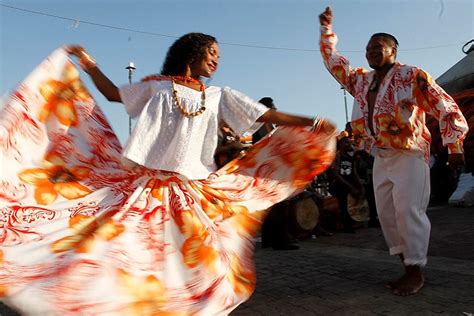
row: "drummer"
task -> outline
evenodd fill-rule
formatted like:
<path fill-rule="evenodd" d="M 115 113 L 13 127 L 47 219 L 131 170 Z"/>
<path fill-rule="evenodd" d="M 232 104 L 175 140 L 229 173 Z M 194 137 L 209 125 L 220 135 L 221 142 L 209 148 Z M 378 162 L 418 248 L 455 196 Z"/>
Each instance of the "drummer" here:
<path fill-rule="evenodd" d="M 349 133 L 346 131 L 342 131 L 338 137 L 337 150 L 336 158 L 332 167 L 328 170 L 329 182 L 329 192 L 337 199 L 340 211 L 341 211 L 341 219 L 344 232 L 354 234 L 355 232 L 353 227 L 354 221 L 351 217 L 348 211 L 348 195 L 351 194 L 355 199 L 362 198 L 364 194 L 364 190 L 360 180 L 354 168 L 354 151 L 352 138 L 349 137 Z"/>

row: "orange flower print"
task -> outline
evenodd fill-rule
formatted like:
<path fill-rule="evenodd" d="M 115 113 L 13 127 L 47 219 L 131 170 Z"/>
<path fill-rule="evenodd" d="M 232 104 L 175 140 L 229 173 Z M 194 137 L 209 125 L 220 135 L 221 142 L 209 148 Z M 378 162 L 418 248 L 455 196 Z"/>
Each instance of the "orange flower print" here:
<path fill-rule="evenodd" d="M 332 160 L 332 158 L 325 158 L 329 156 L 333 156 L 330 151 L 322 148 L 318 146 L 307 146 L 305 154 L 302 151 L 300 158 L 299 158 L 302 164 L 302 168 L 298 166 L 296 167 L 298 168 L 295 172 L 296 174 L 300 173 L 299 179 L 304 179 L 303 174 L 304 176 L 304 169 L 306 169 L 306 173 L 309 174 L 310 178 L 306 178 L 305 180 L 311 181 L 314 175 L 309 172 L 315 170 L 315 168 L 321 168 L 320 161 L 321 160 L 323 161 Z"/>
<path fill-rule="evenodd" d="M 163 201 L 164 185 L 159 179 L 156 179 L 152 185 L 151 196 L 161 202 Z"/>
<path fill-rule="evenodd" d="M 202 194 L 201 205 L 202 208 L 211 219 L 215 219 L 219 217 L 222 219 L 226 218 L 232 215 L 234 211 L 230 206 L 228 197 L 221 193 L 216 191 L 209 187 L 204 184 L 200 193 Z"/>
<path fill-rule="evenodd" d="M 364 145 L 365 137 L 365 120 L 362 116 L 362 118 L 355 120 L 351 122 L 352 131 L 353 131 L 354 144 L 356 148 L 360 148 Z"/>
<path fill-rule="evenodd" d="M 255 272 L 252 270 L 246 270 L 241 263 L 240 258 L 234 255 L 230 258 L 231 262 L 231 268 L 229 273 L 227 277 L 229 281 L 232 285 L 234 289 L 234 291 L 240 295 L 245 296 L 250 296 L 255 288 L 256 281 Z"/>
<path fill-rule="evenodd" d="M 330 71 L 334 76 L 336 79 L 337 80 L 343 84 L 346 84 L 347 80 L 347 75 L 345 67 L 342 65 L 335 65 L 337 66 L 333 66 Z"/>
<path fill-rule="evenodd" d="M 183 245 L 181 251 L 183 255 L 183 259 L 185 264 L 190 268 L 194 268 L 200 265 L 204 265 L 208 270 L 214 271 L 219 255 L 216 249 L 212 245 L 208 243 L 209 238 L 206 236 L 197 236 L 186 239 Z"/>
<path fill-rule="evenodd" d="M 242 168 L 253 168 L 256 164 L 256 155 L 258 152 L 258 150 L 252 150 L 252 147 L 251 149 L 242 155 L 242 156 L 231 161 L 224 166 L 224 173 L 229 174 L 233 173 Z"/>
<path fill-rule="evenodd" d="M 424 71 L 420 69 L 414 74 L 416 82 L 413 86 L 413 92 L 412 90 L 413 95 L 416 100 L 418 106 L 422 108 L 425 111 L 429 113 L 431 109 L 434 112 L 435 117 L 439 117 L 440 111 L 434 106 L 440 102 L 440 101 L 436 96 L 431 93 L 428 87 L 432 85 L 433 78 L 429 75 Z"/>
<path fill-rule="evenodd" d="M 246 207 L 241 206 L 241 208 L 235 211 L 235 213 L 232 219 L 235 224 L 233 225 L 236 229 L 239 235 L 245 237 L 256 237 L 260 231 L 262 223 L 264 218 L 268 213 L 266 210 L 249 213 Z"/>
<path fill-rule="evenodd" d="M 181 248 L 184 263 L 189 267 L 193 268 L 201 264 L 210 269 L 214 270 L 214 265 L 218 257 L 218 252 L 209 244 L 210 236 L 206 228 L 199 218 L 190 210 L 178 210 L 174 217 L 175 222 L 183 235 L 183 236 L 187 237 Z"/>
<path fill-rule="evenodd" d="M 227 218 L 233 214 L 233 212 L 232 207 L 231 207 L 226 203 L 215 198 L 206 198 L 206 197 L 201 200 L 201 205 L 202 209 L 206 212 L 206 214 L 209 218 L 214 220 L 218 218 L 223 219 Z"/>
<path fill-rule="evenodd" d="M 105 222 L 100 225 L 100 227 L 97 232 L 97 236 L 106 241 L 109 241 L 113 239 L 119 235 L 125 230 L 125 226 L 122 224 L 115 222 L 112 218 L 108 218 Z"/>
<path fill-rule="evenodd" d="M 363 117 L 362 118 L 352 121 L 351 124 L 353 134 L 361 135 L 364 134 L 365 126 L 365 121 Z"/>
<path fill-rule="evenodd" d="M 335 35 L 333 34 L 322 34 L 321 36 L 320 47 L 321 52 L 323 55 L 324 60 L 326 60 L 328 59 L 330 55 L 329 54 L 332 50 L 331 46 L 328 44 L 331 40 L 330 39 L 335 37 Z"/>
<path fill-rule="evenodd" d="M 92 191 L 78 182 L 87 177 L 92 169 L 81 166 L 77 166 L 70 169 L 66 168 L 64 160 L 57 154 L 51 153 L 46 156 L 44 163 L 47 167 L 41 168 L 26 169 L 18 174 L 19 178 L 24 182 L 36 186 L 34 197 L 37 203 L 41 205 L 48 205 L 54 202 L 57 198 L 58 194 L 69 200 L 81 198 L 91 193 Z"/>
<path fill-rule="evenodd" d="M 68 64 L 65 68 L 60 81 L 52 79 L 50 79 L 40 85 L 39 90 L 40 94 L 44 97 L 45 102 L 39 113 L 39 120 L 44 123 L 48 120 L 51 115 L 55 115 L 61 124 L 68 126 L 77 126 L 78 122 L 78 115 L 74 103 L 77 101 L 88 101 L 91 97 L 79 77 L 79 74 L 72 64 Z"/>
<path fill-rule="evenodd" d="M 124 314 L 140 316 L 145 315 L 177 315 L 179 314 L 168 313 L 161 310 L 166 305 L 168 300 L 166 296 L 166 288 L 158 278 L 153 275 L 134 276 L 119 268 L 117 272 L 119 284 L 130 297 L 127 301 L 130 302 L 124 310 Z"/>
<path fill-rule="evenodd" d="M 234 213 L 231 208 L 229 208 L 228 202 L 229 200 L 225 193 L 216 190 L 204 184 L 194 184 L 190 183 L 190 184 L 199 196 L 201 206 L 204 211 L 209 218 L 213 220 L 217 219 L 219 216 L 222 219 L 230 216 Z"/>
<path fill-rule="evenodd" d="M 377 141 L 378 146 L 385 147 L 389 146 L 396 149 L 402 149 L 406 150 L 411 148 L 410 142 L 409 142 L 412 132 L 408 123 L 404 122 L 400 112 L 395 117 L 389 114 L 382 114 L 377 116 L 378 123 L 380 131 Z"/>
<path fill-rule="evenodd" d="M 118 224 L 110 218 L 115 212 L 107 213 L 104 217 L 97 218 L 94 216 L 88 216 L 80 214 L 71 218 L 69 221 L 69 227 L 73 232 L 73 234 L 60 239 L 54 242 L 50 247 L 54 253 L 62 253 L 71 250 L 75 250 L 80 253 L 87 253 L 92 246 L 96 237 L 98 237 L 105 241 L 109 241 L 120 235 L 125 230 L 123 224 Z"/>
<path fill-rule="evenodd" d="M 192 210 L 187 209 L 183 210 L 179 210 L 175 212 L 174 217 L 175 222 L 182 234 L 186 237 L 201 236 L 206 234 L 206 230 L 204 226 L 197 216 L 193 212 Z"/>
<path fill-rule="evenodd" d="M 321 161 L 332 160 L 331 156 L 332 155 L 330 151 L 321 148 L 317 146 L 308 145 L 305 151 L 299 151 L 289 146 L 278 148 L 281 153 L 281 157 L 285 162 L 285 163 L 294 168 L 292 178 L 292 185 L 298 188 L 303 188 L 312 180 L 316 173 L 322 172 L 326 167 L 319 162 Z"/>
<path fill-rule="evenodd" d="M 55 253 L 60 253 L 68 251 L 74 249 L 81 253 L 87 252 L 91 245 L 93 241 L 91 237 L 93 233 L 97 228 L 97 222 L 95 216 L 78 215 L 69 219 L 69 226 L 73 233 L 73 234 L 60 239 L 56 241 L 50 246 L 51 250 Z"/>
<path fill-rule="evenodd" d="M 157 178 L 150 180 L 147 184 L 147 188 L 151 188 L 151 196 L 158 200 L 159 202 L 163 202 L 163 197 L 165 188 L 170 186 L 170 183 L 179 183 L 183 181 L 178 178 L 179 177 L 173 176 L 169 176 L 171 177 Z"/>
<path fill-rule="evenodd" d="M 2 297 L 6 296 L 7 292 L 7 288 L 6 285 L 0 283 L 0 297 Z M 3 250 L 0 250 L 0 266 L 1 268 L 4 264 L 4 255 Z"/>

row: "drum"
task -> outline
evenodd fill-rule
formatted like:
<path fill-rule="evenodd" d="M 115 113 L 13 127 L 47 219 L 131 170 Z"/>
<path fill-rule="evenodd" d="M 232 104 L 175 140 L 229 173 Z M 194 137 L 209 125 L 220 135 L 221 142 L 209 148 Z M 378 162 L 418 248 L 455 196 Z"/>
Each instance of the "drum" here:
<path fill-rule="evenodd" d="M 337 199 L 334 197 L 329 195 L 327 196 L 323 196 L 319 201 L 320 210 L 321 214 L 321 226 L 325 229 L 336 231 L 342 226 L 340 218 L 340 211 Z"/>
<path fill-rule="evenodd" d="M 322 210 L 327 213 L 333 213 L 339 216 L 340 211 L 337 199 L 333 196 L 329 196 L 329 195 L 323 197 L 320 202 Z"/>
<path fill-rule="evenodd" d="M 289 231 L 291 235 L 295 238 L 299 240 L 310 238 L 312 234 L 314 229 L 318 223 L 319 219 L 319 208 L 313 198 L 311 193 L 304 192 L 289 200 L 290 213 L 289 216 Z"/>
<path fill-rule="evenodd" d="M 370 214 L 368 203 L 365 197 L 355 198 L 350 194 L 348 196 L 348 212 L 352 219 L 357 222 L 364 222 L 369 220 Z"/>

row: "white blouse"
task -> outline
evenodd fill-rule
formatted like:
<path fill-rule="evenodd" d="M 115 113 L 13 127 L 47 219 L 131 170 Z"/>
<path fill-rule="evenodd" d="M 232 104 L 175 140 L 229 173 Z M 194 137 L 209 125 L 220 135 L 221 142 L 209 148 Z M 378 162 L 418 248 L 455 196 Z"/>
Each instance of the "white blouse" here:
<path fill-rule="evenodd" d="M 237 91 L 226 87 L 222 88 L 213 86 L 207 87 L 205 91 L 206 96 L 205 105 L 206 109 L 202 114 L 195 117 L 187 117 L 182 114 L 174 103 L 170 81 L 148 81 L 126 86 L 120 88 L 120 96 L 127 112 L 130 116 L 138 119 L 123 151 L 123 156 L 134 162 L 149 168 L 177 172 L 184 175 L 190 179 L 204 179 L 217 169 L 213 158 L 218 142 L 218 135 L 219 121 L 223 119 L 239 136 L 251 128 L 256 130 L 255 121 L 268 110 L 268 108 Z M 175 83 L 176 90 L 182 106 L 189 112 L 196 112 L 201 106 L 201 92 Z"/>

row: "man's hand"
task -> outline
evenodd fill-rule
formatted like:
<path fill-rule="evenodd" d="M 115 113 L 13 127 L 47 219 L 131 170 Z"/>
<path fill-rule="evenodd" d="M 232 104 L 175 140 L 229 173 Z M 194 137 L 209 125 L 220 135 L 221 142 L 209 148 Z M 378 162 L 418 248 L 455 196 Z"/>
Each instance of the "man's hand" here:
<path fill-rule="evenodd" d="M 332 17 L 333 19 L 332 11 L 330 7 L 326 7 L 325 11 L 319 15 L 320 25 L 323 26 L 327 26 L 332 24 Z"/>
<path fill-rule="evenodd" d="M 465 165 L 464 156 L 462 153 L 453 153 L 448 155 L 448 159 L 449 167 L 454 170 L 456 170 Z"/>

